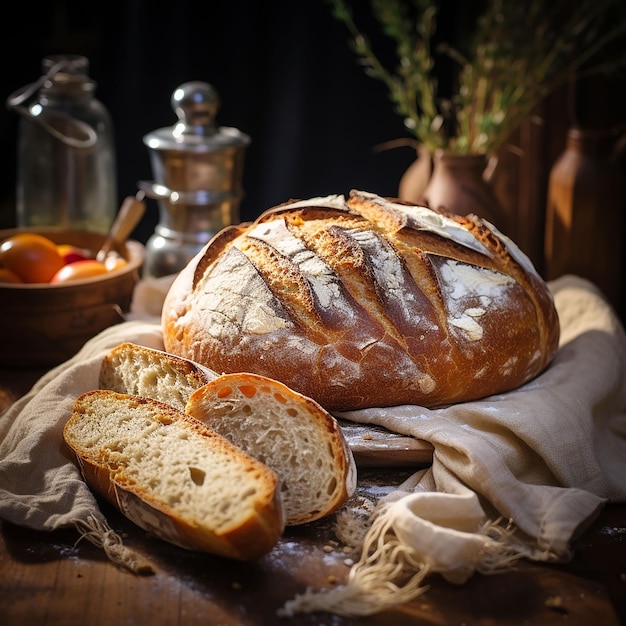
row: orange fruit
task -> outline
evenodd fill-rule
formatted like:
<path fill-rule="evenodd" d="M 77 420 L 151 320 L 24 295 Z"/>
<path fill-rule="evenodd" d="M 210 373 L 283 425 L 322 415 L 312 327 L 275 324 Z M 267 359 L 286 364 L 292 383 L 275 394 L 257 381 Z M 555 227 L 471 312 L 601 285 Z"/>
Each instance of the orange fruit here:
<path fill-rule="evenodd" d="M 8 283 L 19 284 L 24 282 L 19 276 L 10 270 L 5 268 L 0 268 L 0 283 Z"/>
<path fill-rule="evenodd" d="M 60 268 L 50 280 L 51 284 L 60 284 L 94 277 L 109 273 L 104 264 L 92 259 L 84 259 L 67 264 Z"/>
<path fill-rule="evenodd" d="M 56 244 L 44 236 L 32 233 L 19 233 L 4 240 L 0 246 L 0 265 L 16 274 L 25 283 L 48 283 L 55 274 L 64 264 L 63 259 L 59 253 Z"/>

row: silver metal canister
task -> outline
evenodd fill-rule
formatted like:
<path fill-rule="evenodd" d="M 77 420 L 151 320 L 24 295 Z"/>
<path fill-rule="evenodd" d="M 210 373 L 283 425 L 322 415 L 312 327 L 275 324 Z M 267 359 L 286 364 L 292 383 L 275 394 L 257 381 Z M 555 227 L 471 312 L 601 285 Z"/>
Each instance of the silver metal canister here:
<path fill-rule="evenodd" d="M 179 120 L 174 126 L 156 130 L 144 136 L 143 140 L 149 151 L 154 181 L 140 181 L 139 185 L 149 198 L 157 199 L 159 208 L 159 221 L 146 246 L 145 275 L 155 277 L 173 274 L 181 270 L 213 236 L 225 227 L 240 222 L 239 207 L 243 195 L 242 180 L 245 148 L 250 144 L 250 137 L 234 128 L 216 126 L 215 119 L 220 103 L 219 96 L 211 85 L 199 80 L 180 85 L 172 94 L 171 105 Z"/>

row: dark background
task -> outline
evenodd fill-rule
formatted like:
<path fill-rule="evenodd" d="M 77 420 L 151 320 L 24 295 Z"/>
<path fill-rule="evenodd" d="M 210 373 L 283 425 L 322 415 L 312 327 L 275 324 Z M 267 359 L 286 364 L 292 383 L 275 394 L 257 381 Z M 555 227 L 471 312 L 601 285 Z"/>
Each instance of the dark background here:
<path fill-rule="evenodd" d="M 138 190 L 138 181 L 154 179 L 143 136 L 160 128 L 173 126 L 177 120 L 170 103 L 173 91 L 184 82 L 200 80 L 213 85 L 222 100 L 216 123 L 239 129 L 253 139 L 245 155 L 241 220 L 253 219 L 268 208 L 291 199 L 348 192 L 354 188 L 389 196 L 396 195 L 401 177 L 415 158 L 411 137 L 389 99 L 385 85 L 367 75 L 351 50 L 346 26 L 334 18 L 327 0 L 199 0 L 157 1 L 34 0 L 11 4 L 11 18 L 4 15 L 0 51 L 3 62 L 1 84 L 4 103 L 10 94 L 41 76 L 41 61 L 47 54 L 80 53 L 90 59 L 90 75 L 97 83 L 96 95 L 110 110 L 115 130 L 119 203 Z M 551 169 L 566 145 L 567 130 L 576 122 L 587 128 L 622 128 L 620 165 L 626 183 L 626 77 L 624 73 L 564 87 L 545 100 L 510 138 L 517 151 L 501 150 L 494 189 L 508 221 L 503 230 L 526 252 L 544 277 L 551 278 L 550 260 L 544 256 L 546 201 Z M 597 234 L 581 232 L 570 244 L 573 265 L 567 269 L 599 284 L 626 317 L 626 249 L 625 206 L 623 197 L 592 217 L 597 224 L 610 223 L 618 244 L 609 246 Z M 14 226 L 18 115 L 0 106 L 0 229 Z M 472 30 L 473 20 L 482 10 L 482 0 L 440 0 L 436 38 L 456 45 Z M 376 51 L 386 65 L 395 60 L 390 44 L 369 13 L 370 0 L 352 0 L 358 23 L 371 37 Z M 132 237 L 146 242 L 158 220 L 157 201 L 148 200 L 148 210 Z M 601 262 L 580 265 L 575 250 L 591 246 L 599 252 L 594 258 L 612 257 L 610 277 Z M 439 95 L 450 96 L 450 61 L 436 64 Z M 399 139 L 406 141 L 402 148 L 385 145 Z M 624 39 L 617 43 L 623 58 Z"/>
<path fill-rule="evenodd" d="M 384 85 L 366 75 L 349 47 L 347 28 L 334 18 L 325 0 L 257 0 L 150 2 L 146 0 L 99 2 L 61 0 L 12 5 L 17 17 L 7 20 L 1 44 L 3 61 L 2 92 L 4 103 L 12 92 L 41 76 L 41 59 L 49 53 L 81 53 L 90 59 L 90 75 L 97 83 L 96 96 L 109 108 L 115 126 L 119 200 L 136 192 L 138 180 L 153 180 L 148 151 L 141 138 L 155 129 L 172 126 L 177 120 L 169 102 L 174 89 L 186 81 L 199 80 L 212 84 L 222 99 L 216 122 L 221 126 L 232 126 L 252 136 L 245 160 L 242 219 L 253 218 L 265 209 L 289 199 L 348 192 L 351 187 L 394 196 L 401 176 L 416 154 L 410 146 L 381 150 L 382 143 L 409 136 L 389 101 Z M 16 143 L 18 116 L 4 106 L 0 115 L 0 150 L 4 165 L 0 185 L 0 227 L 10 227 L 14 223 Z M 158 218 L 156 202 L 149 200 L 148 211 L 134 235 L 143 241 L 151 234 Z M 441 12 L 439 32 L 443 34 L 460 16 L 450 1 L 449 8 Z M 385 39 L 381 37 L 381 54 L 385 57 Z"/>

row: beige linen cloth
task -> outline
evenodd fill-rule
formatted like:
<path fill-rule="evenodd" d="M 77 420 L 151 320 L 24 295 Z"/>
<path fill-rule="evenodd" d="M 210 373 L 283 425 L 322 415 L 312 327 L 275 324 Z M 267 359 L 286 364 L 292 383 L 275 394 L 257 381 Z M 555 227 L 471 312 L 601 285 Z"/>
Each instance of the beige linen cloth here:
<path fill-rule="evenodd" d="M 425 590 L 422 580 L 435 572 L 461 584 L 475 572 L 496 572 L 512 566 L 518 557 L 555 562 L 569 559 L 572 540 L 592 521 L 606 501 L 626 501 L 626 335 L 616 315 L 592 283 L 568 275 L 550 284 L 561 322 L 561 346 L 549 370 L 518 390 L 479 401 L 430 410 L 415 405 L 341 413 L 341 418 L 378 425 L 431 442 L 435 446 L 432 466 L 419 470 L 380 503 L 361 536 L 363 546 L 361 559 L 353 566 L 346 585 L 326 590 L 309 590 L 284 604 L 280 614 L 322 610 L 345 615 L 365 615 L 413 598 Z M 96 387 L 101 359 L 107 351 L 124 340 L 162 349 L 158 311 L 169 282 L 144 284 L 137 292 L 132 320 L 107 330 L 86 344 L 76 356 L 47 374 L 0 418 L 0 518 L 42 531 L 74 525 L 83 536 L 103 547 L 111 559 L 139 572 L 148 569 L 139 557 L 129 552 L 111 529 L 62 444 L 62 429 L 77 395 Z M 350 506 L 337 517 L 350 521 Z"/>

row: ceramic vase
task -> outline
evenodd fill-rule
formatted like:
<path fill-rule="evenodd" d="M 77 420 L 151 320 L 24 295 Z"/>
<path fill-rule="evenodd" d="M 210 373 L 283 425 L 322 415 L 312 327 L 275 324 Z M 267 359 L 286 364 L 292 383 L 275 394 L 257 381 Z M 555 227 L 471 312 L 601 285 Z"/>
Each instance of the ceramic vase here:
<path fill-rule="evenodd" d="M 403 200 L 424 204 L 432 208 L 442 208 L 447 211 L 461 215 L 475 214 L 500 227 L 504 217 L 503 212 L 490 184 L 487 156 L 482 154 L 476 155 L 455 154 L 438 150 L 432 156 L 432 172 L 426 184 L 422 184 L 427 165 L 418 166 L 419 161 L 426 162 L 421 156 L 417 162 L 407 170 L 400 181 L 399 196 Z"/>

